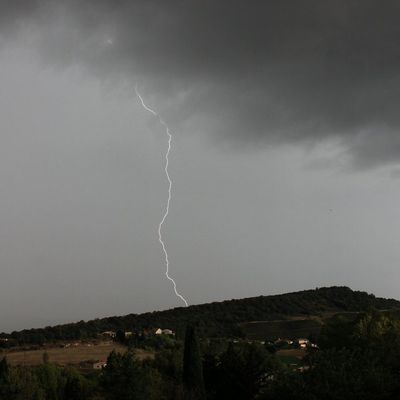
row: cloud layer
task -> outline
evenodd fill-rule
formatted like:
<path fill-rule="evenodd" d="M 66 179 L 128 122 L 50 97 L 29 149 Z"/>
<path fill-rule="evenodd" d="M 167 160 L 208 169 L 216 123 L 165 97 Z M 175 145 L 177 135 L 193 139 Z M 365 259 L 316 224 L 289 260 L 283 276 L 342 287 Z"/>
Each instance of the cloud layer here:
<path fill-rule="evenodd" d="M 218 140 L 231 141 L 234 145 L 257 146 L 274 143 L 318 143 L 326 139 L 336 139 L 346 150 L 356 166 L 364 168 L 398 162 L 400 158 L 399 117 L 398 106 L 400 99 L 400 4 L 393 0 L 382 2 L 370 0 L 331 0 L 322 2 L 317 0 L 282 1 L 194 0 L 135 0 L 35 1 L 13 0 L 0 5 L 1 24 L 5 44 L 17 33 L 24 35 L 49 63 L 62 66 L 78 63 L 105 79 L 124 79 L 142 85 L 149 94 L 160 96 L 165 106 L 164 111 L 175 127 L 194 122 Z"/>

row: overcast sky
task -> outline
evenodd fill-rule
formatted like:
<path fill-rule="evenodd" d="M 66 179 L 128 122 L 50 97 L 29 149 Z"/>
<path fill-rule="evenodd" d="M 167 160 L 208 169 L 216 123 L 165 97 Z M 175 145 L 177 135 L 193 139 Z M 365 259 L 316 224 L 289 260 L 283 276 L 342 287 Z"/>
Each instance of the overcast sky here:
<path fill-rule="evenodd" d="M 400 6 L 397 1 L 345 0 L 248 1 L 228 0 L 63 0 L 8 0 L 0 3 L 0 331 L 182 306 L 165 274 L 165 266 L 156 231 L 167 200 L 167 181 L 163 170 L 168 138 L 158 120 L 140 106 L 133 90 L 136 84 L 148 105 L 159 112 L 174 134 L 169 170 L 173 181 L 171 209 L 163 231 L 171 262 L 171 273 L 189 304 L 314 288 L 318 286 L 343 285 L 397 299 L 400 276 L 400 112 Z"/>

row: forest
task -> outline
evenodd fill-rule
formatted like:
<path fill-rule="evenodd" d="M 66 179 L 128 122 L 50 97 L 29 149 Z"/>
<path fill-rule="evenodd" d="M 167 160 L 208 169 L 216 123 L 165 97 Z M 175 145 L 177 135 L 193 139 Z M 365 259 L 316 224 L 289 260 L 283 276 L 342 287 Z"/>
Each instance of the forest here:
<path fill-rule="evenodd" d="M 398 399 L 400 394 L 400 323 L 397 317 L 371 309 L 352 321 L 342 316 L 334 317 L 323 328 L 317 342 L 319 347 L 309 347 L 300 367 L 283 363 L 276 355 L 276 349 L 268 343 L 233 340 L 213 340 L 199 338 L 193 326 L 188 325 L 183 340 L 170 341 L 165 347 L 156 352 L 154 359 L 138 361 L 132 348 L 123 354 L 114 351 L 109 355 L 106 366 L 100 370 L 84 374 L 73 368 L 53 365 L 44 356 L 42 365 L 34 367 L 10 366 L 4 357 L 0 363 L 0 400 L 204 400 L 269 400 L 277 399 L 316 400 L 360 399 L 371 400 Z"/>
<path fill-rule="evenodd" d="M 393 299 L 379 298 L 365 292 L 354 291 L 347 287 L 326 287 L 278 295 L 256 297 L 175 308 L 170 310 L 111 317 L 36 329 L 32 329 L 9 333 L 0 334 L 1 337 L 11 339 L 3 346 L 33 344 L 41 344 L 61 340 L 77 340 L 94 338 L 104 331 L 116 331 L 120 330 L 137 332 L 147 329 L 162 327 L 174 330 L 178 337 L 183 337 L 187 325 L 195 326 L 199 338 L 241 338 L 245 336 L 240 324 L 250 321 L 267 321 L 282 320 L 291 316 L 323 315 L 330 313 L 366 311 L 372 307 L 378 310 L 388 310 L 400 308 L 400 302 Z"/>

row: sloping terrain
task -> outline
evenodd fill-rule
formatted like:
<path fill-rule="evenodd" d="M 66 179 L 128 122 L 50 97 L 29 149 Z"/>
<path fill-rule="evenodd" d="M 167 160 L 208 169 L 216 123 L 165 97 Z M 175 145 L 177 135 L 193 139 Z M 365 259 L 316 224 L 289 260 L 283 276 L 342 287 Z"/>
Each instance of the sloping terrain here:
<path fill-rule="evenodd" d="M 138 331 L 158 327 L 174 329 L 178 337 L 183 334 L 185 326 L 189 323 L 195 325 L 200 336 L 209 337 L 234 337 L 245 336 L 241 324 L 252 321 L 266 321 L 291 320 L 296 317 L 304 320 L 313 317 L 330 315 L 342 312 L 346 313 L 365 311 L 372 307 L 381 310 L 390 310 L 400 308 L 400 302 L 393 299 L 378 298 L 371 294 L 359 291 L 354 291 L 347 287 L 328 287 L 277 295 L 256 297 L 190 306 L 186 308 L 182 307 L 168 310 L 141 314 L 131 314 L 124 316 L 103 318 L 86 322 L 82 321 L 64 325 L 14 332 L 9 336 L 20 343 L 37 343 L 58 340 L 69 340 L 96 337 L 101 331 L 114 330 Z"/>
<path fill-rule="evenodd" d="M 293 339 L 300 338 L 317 337 L 319 334 L 322 327 L 322 320 L 314 318 L 307 319 L 282 320 L 274 321 L 261 321 L 247 322 L 240 325 L 246 337 L 252 340 L 258 340 L 273 341 L 279 338 Z"/>

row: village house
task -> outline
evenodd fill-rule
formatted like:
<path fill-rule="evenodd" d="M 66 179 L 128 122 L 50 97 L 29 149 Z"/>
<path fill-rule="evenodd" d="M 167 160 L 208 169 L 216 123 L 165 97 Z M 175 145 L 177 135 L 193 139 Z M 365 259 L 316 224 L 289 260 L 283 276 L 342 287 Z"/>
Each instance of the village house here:
<path fill-rule="evenodd" d="M 296 342 L 300 348 L 305 348 L 309 345 L 310 341 L 308 339 L 304 338 L 300 338 L 296 340 Z"/>
<path fill-rule="evenodd" d="M 92 364 L 92 368 L 96 370 L 100 370 L 105 367 L 106 367 L 107 363 L 104 361 L 97 361 Z"/>
<path fill-rule="evenodd" d="M 154 332 L 156 336 L 157 335 L 165 335 L 174 336 L 175 334 L 172 330 L 168 329 L 163 329 L 159 328 Z"/>
<path fill-rule="evenodd" d="M 116 332 L 112 331 L 104 331 L 106 332 L 102 332 L 101 335 L 104 336 L 109 337 L 114 339 L 116 336 Z"/>

